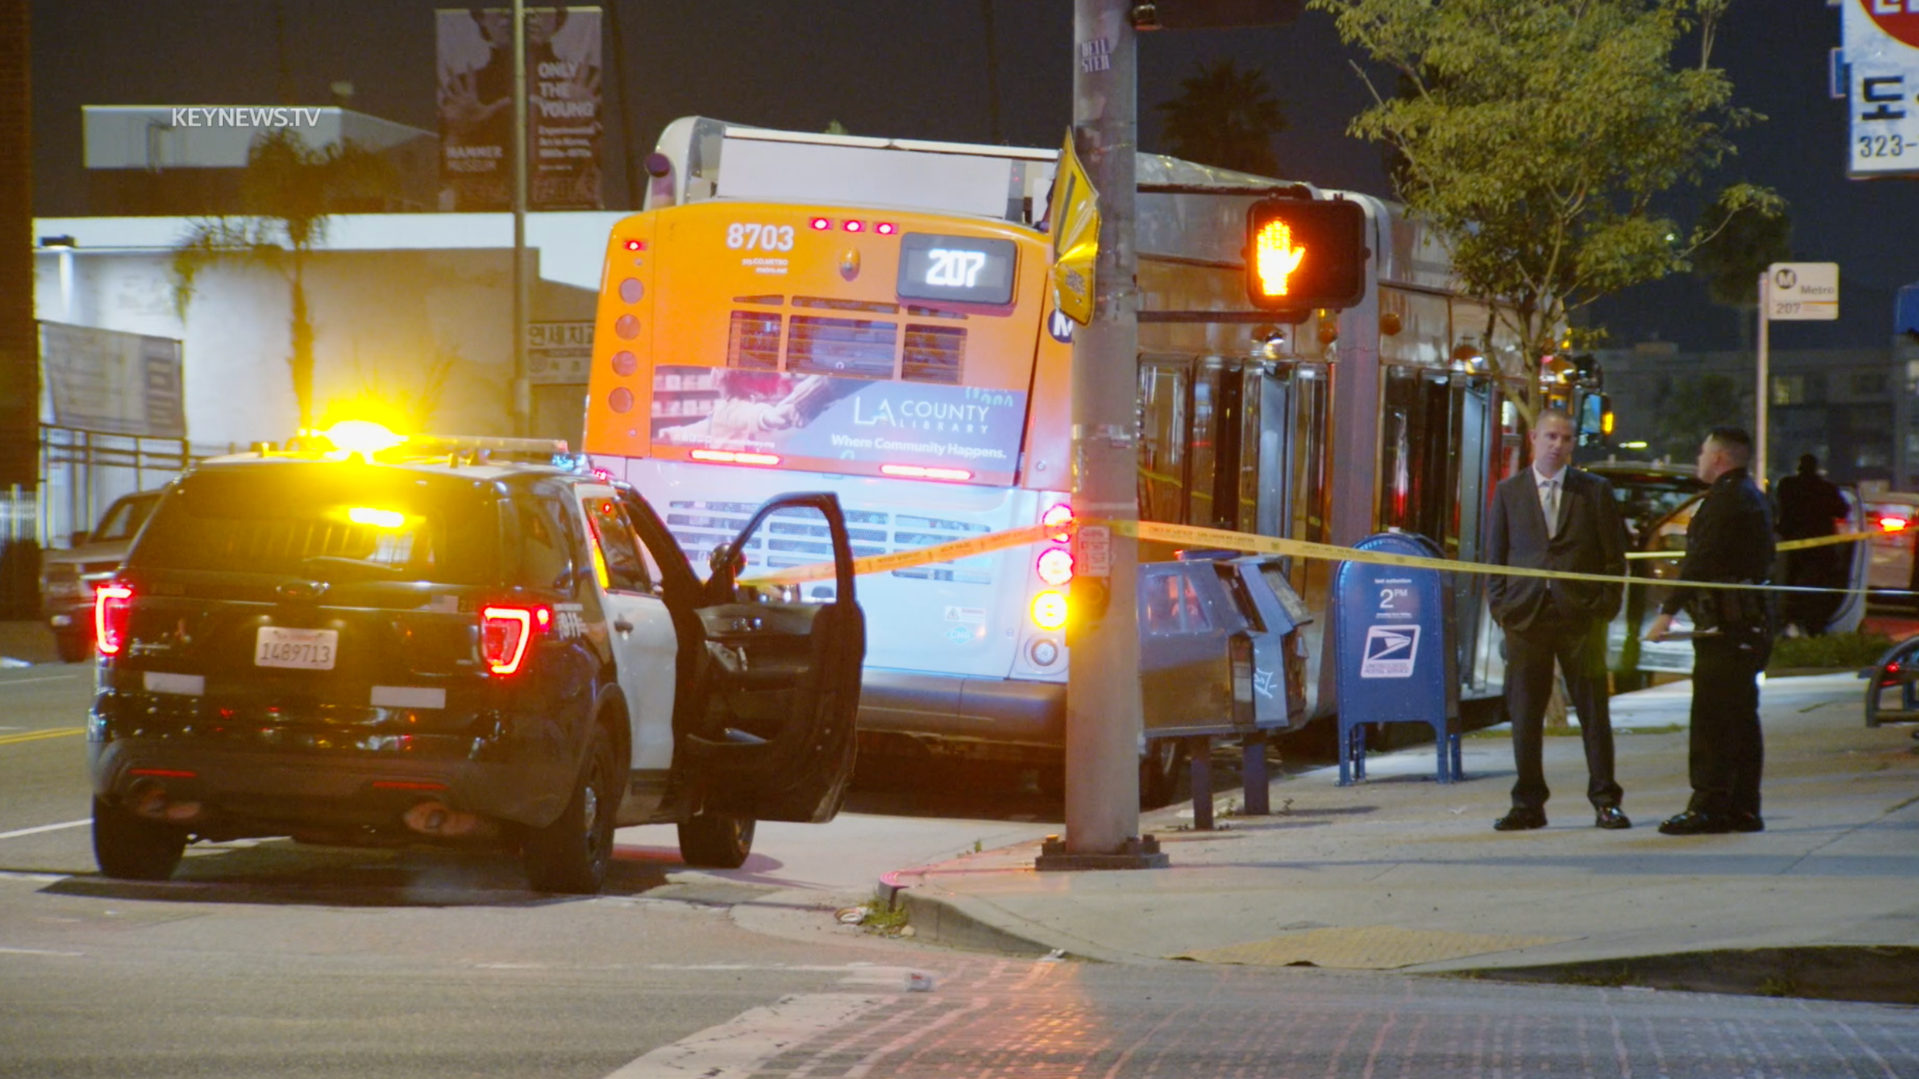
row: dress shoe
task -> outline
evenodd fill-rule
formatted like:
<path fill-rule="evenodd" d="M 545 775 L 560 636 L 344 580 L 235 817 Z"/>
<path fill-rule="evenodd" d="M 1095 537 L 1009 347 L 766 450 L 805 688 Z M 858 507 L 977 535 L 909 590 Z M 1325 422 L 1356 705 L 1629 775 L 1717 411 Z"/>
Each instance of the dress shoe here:
<path fill-rule="evenodd" d="M 1735 813 L 1729 817 L 1729 826 L 1731 831 L 1741 833 L 1757 833 L 1765 830 L 1765 825 L 1762 817 L 1756 813 Z"/>
<path fill-rule="evenodd" d="M 1596 827 L 1608 830 L 1623 830 L 1632 828 L 1631 820 L 1616 806 L 1605 806 L 1598 809 L 1596 815 Z"/>
<path fill-rule="evenodd" d="M 1520 807 L 1514 807 L 1508 814 L 1496 820 L 1493 826 L 1496 831 L 1516 831 L 1543 828 L 1548 824 L 1543 810 Z"/>
<path fill-rule="evenodd" d="M 1659 825 L 1658 832 L 1668 835 L 1690 835 L 1725 834 L 1732 830 L 1730 819 L 1717 815 L 1688 810 L 1665 820 Z"/>

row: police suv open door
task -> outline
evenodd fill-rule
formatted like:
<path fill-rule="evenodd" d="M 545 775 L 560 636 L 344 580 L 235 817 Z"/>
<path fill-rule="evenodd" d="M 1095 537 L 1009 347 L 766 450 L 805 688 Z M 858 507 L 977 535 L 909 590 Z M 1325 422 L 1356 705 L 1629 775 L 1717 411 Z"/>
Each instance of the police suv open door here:
<path fill-rule="evenodd" d="M 781 495 L 760 506 L 732 542 L 715 549 L 697 611 L 703 641 L 681 746 L 687 751 L 696 812 L 756 819 L 822 823 L 837 815 L 852 771 L 864 644 L 864 619 L 856 600 L 849 536 L 837 497 L 829 492 Z M 753 580 L 760 571 L 831 560 L 833 579 L 778 585 Z"/>

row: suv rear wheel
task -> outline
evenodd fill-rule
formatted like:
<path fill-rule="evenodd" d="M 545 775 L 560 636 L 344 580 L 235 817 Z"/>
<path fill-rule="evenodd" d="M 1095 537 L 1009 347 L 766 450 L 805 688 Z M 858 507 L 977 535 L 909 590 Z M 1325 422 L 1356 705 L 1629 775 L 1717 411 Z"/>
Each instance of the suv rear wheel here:
<path fill-rule="evenodd" d="M 572 797 L 556 822 L 527 834 L 523 846 L 523 865 L 531 887 L 537 891 L 572 894 L 593 894 L 602 888 L 611 856 L 617 799 L 622 792 L 616 781 L 611 742 L 604 727 L 596 726 Z"/>
<path fill-rule="evenodd" d="M 689 866 L 719 868 L 739 868 L 750 853 L 755 829 L 754 818 L 721 814 L 703 813 L 678 823 L 678 837 L 683 860 Z"/>
<path fill-rule="evenodd" d="M 96 796 L 93 800 L 93 840 L 97 863 L 104 874 L 115 878 L 137 880 L 164 880 L 169 878 L 181 859 L 187 841 L 185 832 L 176 827 L 134 815 L 116 803 L 110 803 Z"/>

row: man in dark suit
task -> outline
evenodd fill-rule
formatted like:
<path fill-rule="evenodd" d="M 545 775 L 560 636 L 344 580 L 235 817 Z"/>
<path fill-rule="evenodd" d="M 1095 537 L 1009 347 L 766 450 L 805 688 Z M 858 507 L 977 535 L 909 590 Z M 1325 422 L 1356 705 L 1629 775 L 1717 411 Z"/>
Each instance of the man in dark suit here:
<path fill-rule="evenodd" d="M 1618 577 L 1620 583 L 1489 575 L 1488 596 L 1491 613 L 1506 633 L 1505 702 L 1511 725 L 1517 774 L 1510 812 L 1495 822 L 1495 830 L 1514 831 L 1545 827 L 1544 806 L 1549 794 L 1542 767 L 1543 719 L 1553 687 L 1555 662 L 1564 671 L 1571 700 L 1578 715 L 1589 773 L 1588 796 L 1601 829 L 1626 829 L 1632 825 L 1620 808 L 1623 793 L 1615 778 L 1605 659 L 1605 627 L 1621 606 L 1627 535 L 1609 482 L 1570 465 L 1575 426 L 1563 411 L 1541 413 L 1532 431 L 1533 464 L 1496 487 L 1488 529 L 1486 562 L 1505 566 Z"/>

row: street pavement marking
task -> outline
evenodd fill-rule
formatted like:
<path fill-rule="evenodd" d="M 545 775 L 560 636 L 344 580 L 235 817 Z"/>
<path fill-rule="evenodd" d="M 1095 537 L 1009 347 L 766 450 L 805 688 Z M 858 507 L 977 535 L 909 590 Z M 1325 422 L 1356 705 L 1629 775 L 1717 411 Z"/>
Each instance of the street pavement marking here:
<path fill-rule="evenodd" d="M 0 871 L 0 880 L 11 880 L 42 884 L 58 883 L 70 879 L 71 874 L 20 872 L 22 871 Z"/>
<path fill-rule="evenodd" d="M 85 953 L 81 952 L 26 948 L 15 948 L 0 946 L 0 954 L 35 955 L 59 957 L 84 957 Z"/>
<path fill-rule="evenodd" d="M 10 686 L 44 682 L 67 681 L 75 680 L 76 674 L 57 675 L 14 678 L 0 678 L 0 686 Z"/>
<path fill-rule="evenodd" d="M 767 1006 L 751 1009 L 726 1022 L 646 1053 L 608 1076 L 608 1079 L 744 1079 L 761 1070 L 761 1064 L 810 1040 L 853 1021 L 875 1009 L 887 1005 L 892 997 L 828 993 L 791 995 Z"/>
<path fill-rule="evenodd" d="M 85 727 L 75 727 L 29 731 L 20 734 L 0 735 L 0 746 L 17 744 L 60 737 L 80 735 L 85 733 Z"/>
<path fill-rule="evenodd" d="M 54 824 L 38 826 L 0 833 L 0 840 L 22 837 L 30 835 L 83 826 L 91 824 L 91 819 L 84 819 Z"/>

